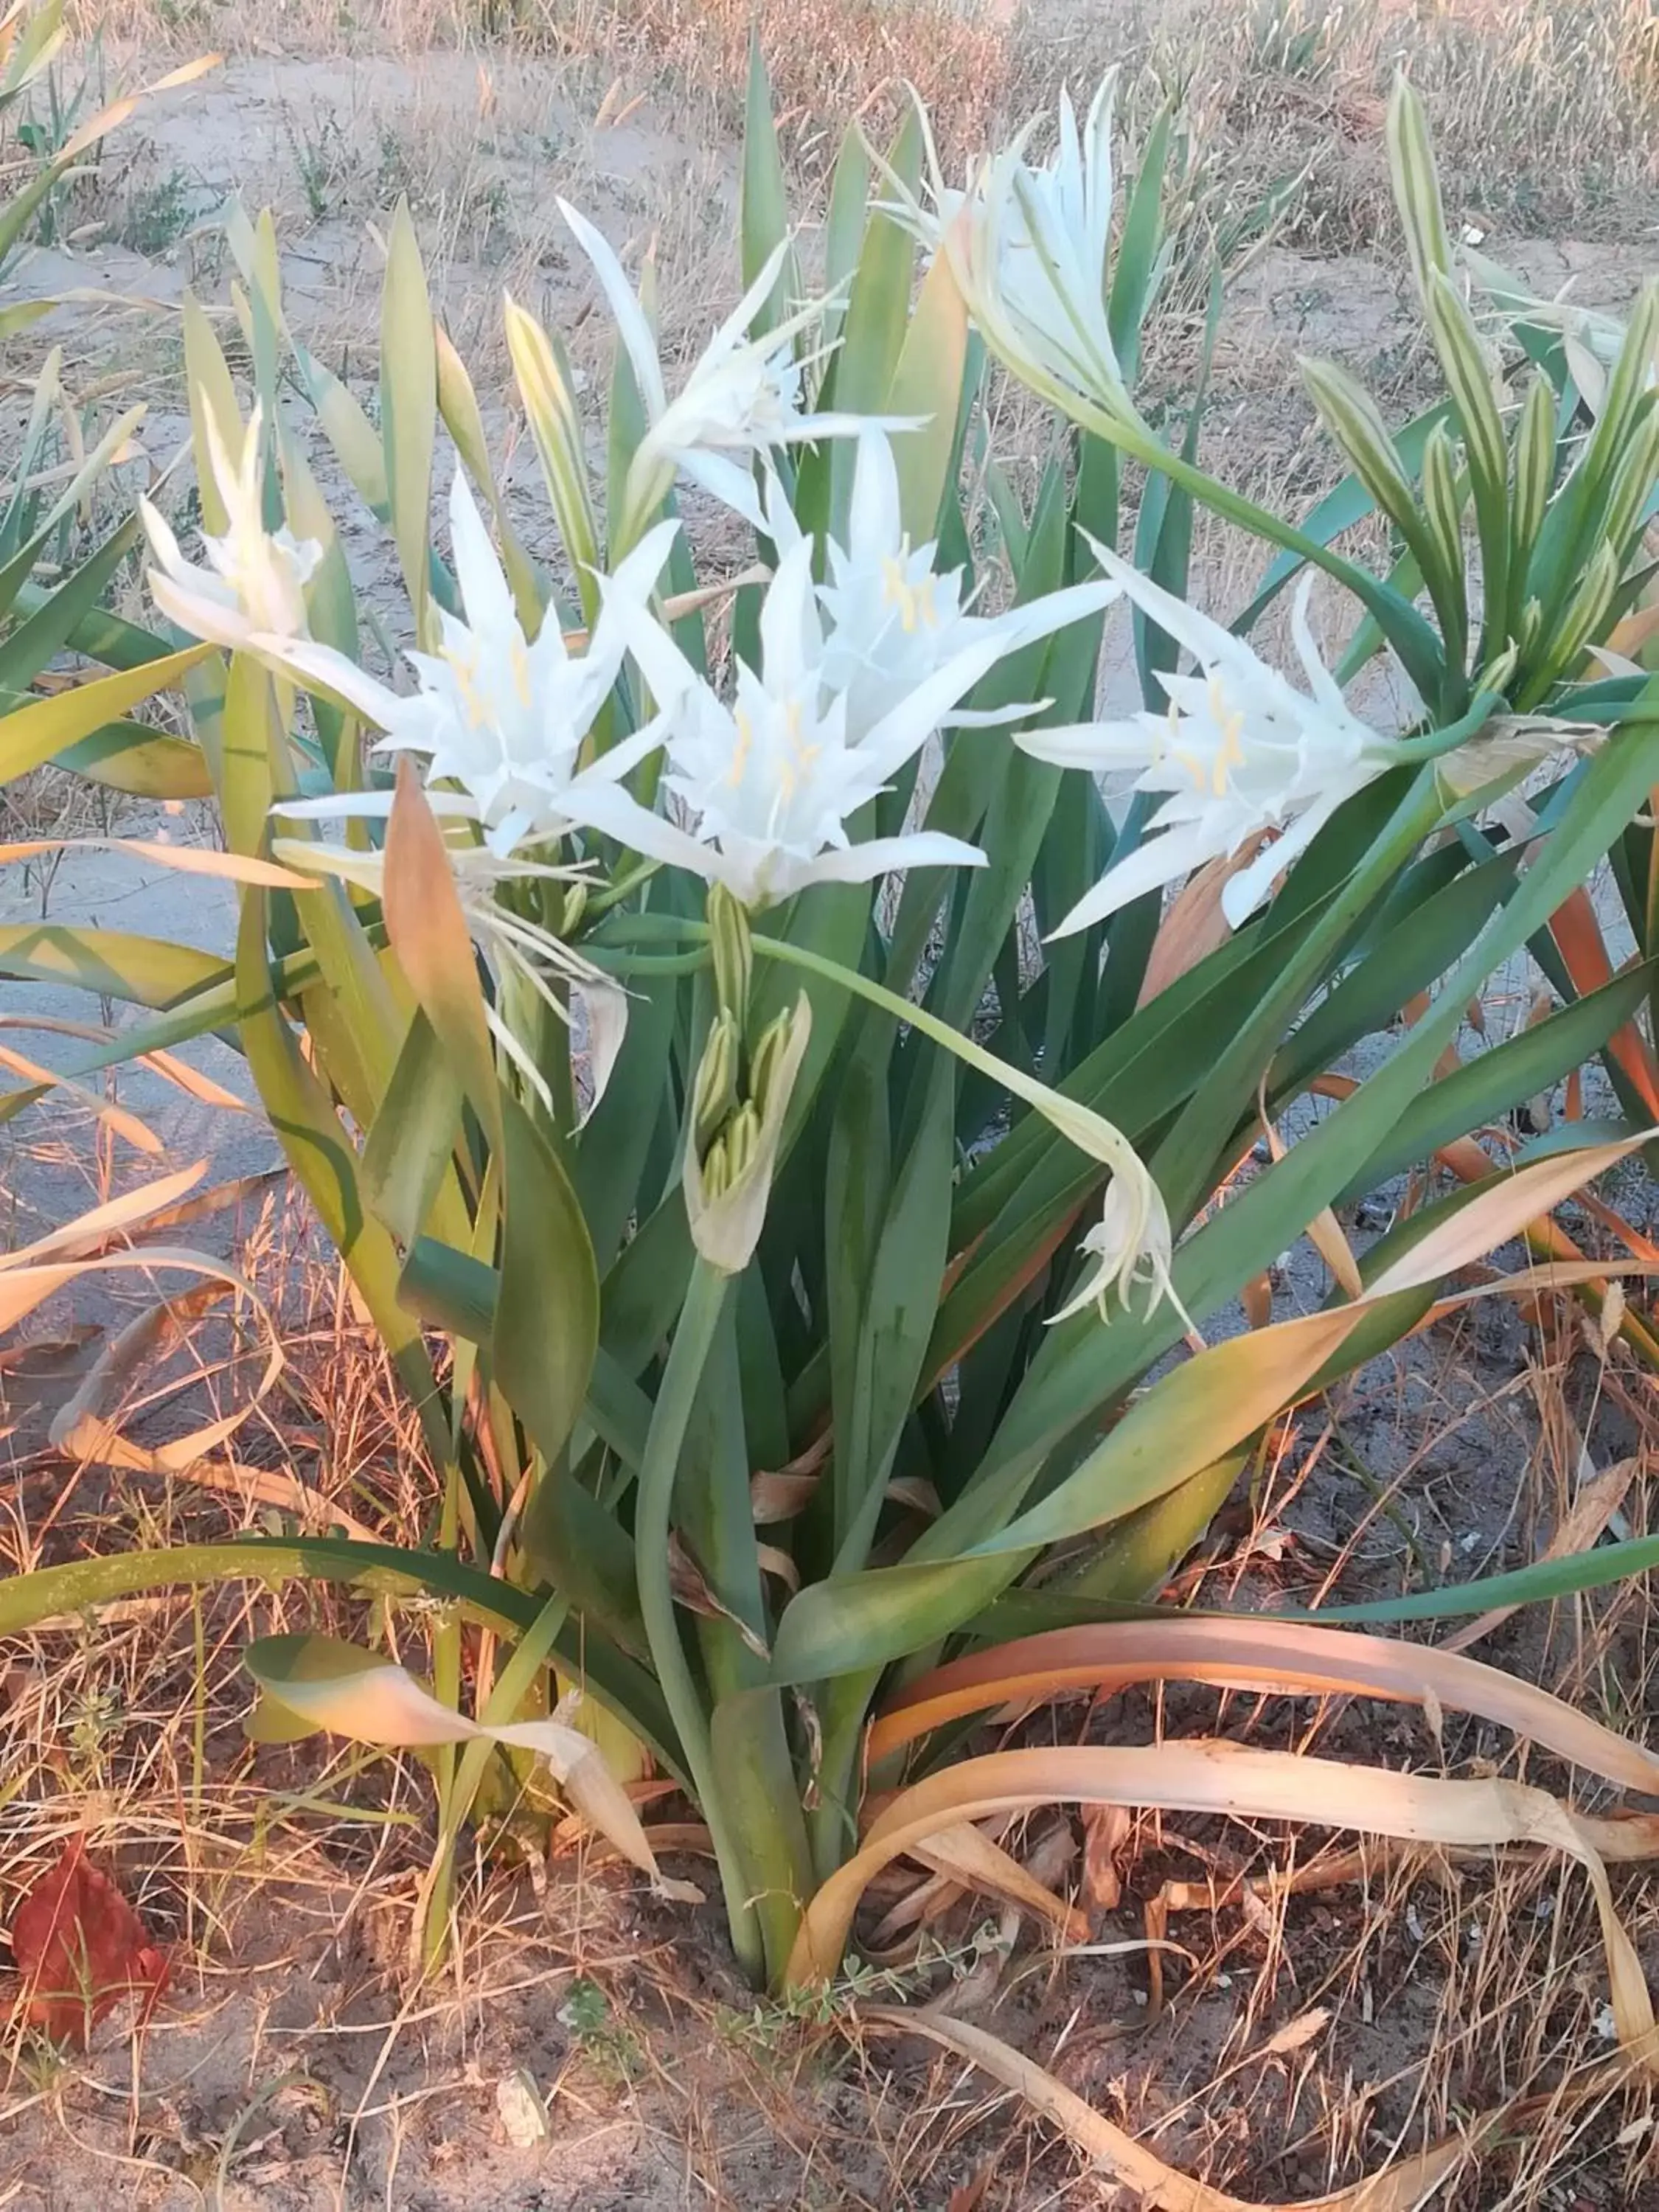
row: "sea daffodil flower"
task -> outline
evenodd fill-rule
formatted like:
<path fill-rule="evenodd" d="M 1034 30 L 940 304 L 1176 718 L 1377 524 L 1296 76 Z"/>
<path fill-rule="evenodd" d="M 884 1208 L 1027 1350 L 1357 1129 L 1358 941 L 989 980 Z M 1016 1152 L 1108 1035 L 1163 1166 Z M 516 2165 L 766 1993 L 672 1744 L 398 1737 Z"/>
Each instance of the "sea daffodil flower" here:
<path fill-rule="evenodd" d="M 915 546 L 902 526 L 899 477 L 889 438 L 878 428 L 860 436 L 844 540 L 830 539 L 826 550 L 827 580 L 817 590 L 823 622 L 823 680 L 827 691 L 845 696 L 847 738 L 857 745 L 898 700 L 985 635 L 999 635 L 1005 653 L 1054 627 L 1047 600 L 1038 599 L 993 620 L 973 614 L 963 600 L 961 570 L 939 572 L 934 543 Z M 1032 711 L 1029 702 L 984 712 L 957 708 L 947 717 L 951 727 L 980 726 L 1007 722 Z M 793 520 L 779 496 L 768 502 L 769 529 L 775 542 L 786 543 Z"/>
<path fill-rule="evenodd" d="M 1097 773 L 1133 771 L 1133 789 L 1169 794 L 1149 823 L 1147 836 L 1069 911 L 1053 934 L 1066 935 L 1101 921 L 1143 894 L 1178 881 L 1210 860 L 1229 855 L 1264 830 L 1278 833 L 1252 862 L 1231 878 L 1221 895 L 1224 914 L 1236 927 L 1261 903 L 1284 868 L 1309 845 L 1340 805 L 1402 757 L 1395 745 L 1354 715 L 1315 648 L 1306 614 L 1312 578 L 1304 578 L 1292 610 L 1292 637 L 1312 692 L 1304 693 L 1261 661 L 1243 641 L 1152 582 L 1108 549 L 1090 539 L 1100 567 L 1151 619 L 1197 659 L 1199 672 L 1164 676 L 1168 714 L 1143 712 L 1126 720 L 1016 732 L 1015 743 L 1036 759 Z"/>
<path fill-rule="evenodd" d="M 495 852 L 504 855 L 530 838 L 555 838 L 578 826 L 598 830 L 644 852 L 664 823 L 632 798 L 622 779 L 660 744 L 660 730 L 646 727 L 583 764 L 583 742 L 615 685 L 630 632 L 620 617 L 624 607 L 642 611 L 667 558 L 677 525 L 659 524 L 605 581 L 605 609 L 584 653 L 572 653 L 550 609 L 533 644 L 526 640 L 504 574 L 465 478 L 458 468 L 450 501 L 454 566 L 467 620 L 441 611 L 439 652 L 409 655 L 420 684 L 414 694 L 395 693 L 346 656 L 323 644 L 261 636 L 254 643 L 309 686 L 336 696 L 382 730 L 381 749 L 422 756 L 428 784 L 459 784 Z M 391 805 L 386 793 L 374 795 L 380 811 Z"/>
<path fill-rule="evenodd" d="M 1034 118 L 1002 152 L 983 158 L 963 191 L 945 187 L 930 144 L 933 206 L 927 208 L 906 190 L 896 210 L 928 246 L 945 252 L 969 309 L 990 348 L 1022 381 L 1064 406 L 1064 395 L 1076 396 L 1116 413 L 1133 410 L 1107 311 L 1113 191 L 1112 137 L 1117 76 L 1114 70 L 1102 78 L 1080 132 L 1068 91 L 1060 94 L 1057 149 L 1045 166 L 1027 161 L 1026 146 L 1041 118 Z"/>
<path fill-rule="evenodd" d="M 1052 1327 L 1094 1304 L 1103 1321 L 1109 1321 L 1113 1296 L 1128 1310 L 1131 1293 L 1138 1285 L 1146 1288 L 1148 1315 L 1167 1297 L 1183 1312 L 1171 1285 L 1172 1233 L 1162 1194 L 1149 1175 L 1137 1179 L 1115 1172 L 1108 1185 L 1101 1217 L 1079 1240 L 1079 1252 L 1094 1263 L 1073 1295 L 1048 1320 Z"/>
<path fill-rule="evenodd" d="M 163 615 L 189 634 L 231 651 L 249 647 L 256 634 L 283 642 L 307 636 L 308 629 L 304 590 L 322 557 L 323 547 L 314 540 L 297 541 L 286 528 L 268 532 L 264 518 L 262 414 L 257 404 L 243 434 L 240 458 L 233 463 L 210 410 L 205 418 L 205 443 L 213 483 L 228 519 L 223 535 L 203 534 L 209 566 L 187 562 L 171 526 L 149 499 L 140 500 L 141 512 L 155 564 L 147 574 L 152 596 Z"/>
<path fill-rule="evenodd" d="M 781 554 L 761 607 L 759 671 L 738 660 L 733 702 L 726 703 L 684 656 L 665 629 L 635 605 L 619 609 L 634 655 L 659 707 L 669 769 L 666 785 L 685 808 L 692 830 L 669 859 L 726 886 L 747 907 L 781 901 L 811 883 L 866 881 L 909 866 L 982 866 L 979 848 L 938 832 L 920 830 L 854 842 L 848 826 L 944 724 L 960 718 L 958 703 L 1000 658 L 1031 637 L 1097 611 L 1115 591 L 1109 584 L 1079 586 L 973 628 L 975 633 L 918 681 L 890 696 L 883 711 L 853 737 L 847 693 L 827 681 L 825 634 L 811 574 L 811 540 L 799 537 Z"/>
<path fill-rule="evenodd" d="M 652 514 L 681 473 L 760 529 L 764 519 L 750 459 L 791 444 L 858 434 L 878 418 L 892 429 L 910 427 L 908 421 L 834 412 L 802 412 L 800 406 L 802 370 L 791 342 L 818 320 L 826 302 L 805 302 L 757 337 L 749 328 L 774 290 L 787 257 L 787 244 L 779 245 L 695 363 L 681 391 L 670 400 L 652 325 L 614 250 L 594 225 L 562 199 L 560 211 L 591 262 L 609 304 L 641 398 L 647 425 L 630 464 L 625 515 L 618 519 L 620 544 L 630 544 L 641 520 Z"/>

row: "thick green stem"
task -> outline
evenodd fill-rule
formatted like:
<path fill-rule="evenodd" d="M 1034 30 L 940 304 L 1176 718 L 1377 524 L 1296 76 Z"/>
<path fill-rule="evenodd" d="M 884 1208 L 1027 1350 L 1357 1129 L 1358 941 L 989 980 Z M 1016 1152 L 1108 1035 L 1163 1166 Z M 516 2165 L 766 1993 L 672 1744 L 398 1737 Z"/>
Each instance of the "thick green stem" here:
<path fill-rule="evenodd" d="M 829 1878 L 850 1855 L 857 1842 L 857 1809 L 860 1787 L 859 1759 L 869 1700 L 882 1676 L 880 1668 L 835 1677 L 823 1686 L 818 1705 L 823 1740 L 817 1775 L 817 1802 L 808 1820 L 815 1874 L 820 1883 Z"/>
<path fill-rule="evenodd" d="M 762 1931 L 744 1875 L 743 1855 L 725 1820 L 715 1772 L 708 1717 L 687 1658 L 672 1595 L 670 1565 L 673 1492 L 687 1431 L 732 1280 L 699 1258 L 693 1270 L 657 1399 L 638 1477 L 635 1533 L 640 1603 L 653 1665 L 680 1741 L 688 1774 L 710 1831 L 725 1895 L 733 1947 L 744 1968 L 757 1982 L 765 1972 Z"/>

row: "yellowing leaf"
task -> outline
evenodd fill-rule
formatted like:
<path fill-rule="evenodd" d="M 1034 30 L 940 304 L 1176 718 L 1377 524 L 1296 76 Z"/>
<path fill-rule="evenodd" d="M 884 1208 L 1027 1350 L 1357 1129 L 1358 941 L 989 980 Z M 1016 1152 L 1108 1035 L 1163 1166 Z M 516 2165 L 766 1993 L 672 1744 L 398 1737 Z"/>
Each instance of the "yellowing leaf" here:
<path fill-rule="evenodd" d="M 324 1637 L 286 1635 L 260 1639 L 247 1649 L 243 1662 L 267 1698 L 315 1727 L 382 1748 L 486 1741 L 532 1751 L 544 1759 L 562 1790 L 588 1822 L 647 1875 L 663 1895 L 682 1901 L 701 1902 L 701 1892 L 663 1876 L 631 1801 L 589 1738 L 557 1719 L 482 1724 L 440 1703 L 403 1668 L 348 1644 Z"/>

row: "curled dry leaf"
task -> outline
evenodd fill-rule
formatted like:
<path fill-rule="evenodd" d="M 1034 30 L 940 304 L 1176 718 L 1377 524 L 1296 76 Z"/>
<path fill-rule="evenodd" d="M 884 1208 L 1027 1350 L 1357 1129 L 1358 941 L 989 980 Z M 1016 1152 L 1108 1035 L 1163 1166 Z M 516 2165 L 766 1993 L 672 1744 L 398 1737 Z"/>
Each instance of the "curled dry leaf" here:
<path fill-rule="evenodd" d="M 647 1875 L 659 1893 L 677 1902 L 701 1903 L 703 1896 L 694 1886 L 665 1878 L 629 1796 L 590 1738 L 556 1719 L 489 1724 L 475 1722 L 440 1703 L 404 1668 L 343 1641 L 319 1636 L 283 1635 L 258 1639 L 244 1653 L 244 1663 L 268 1701 L 301 1724 L 381 1747 L 416 1747 L 486 1740 L 540 1755 L 571 1804 L 632 1863 Z"/>
<path fill-rule="evenodd" d="M 864 2024 L 892 2032 L 921 2035 L 968 2060 L 1018 2095 L 1135 2195 L 1147 2212 L 1413 2212 L 1455 2172 L 1502 2116 L 1489 2116 L 1473 2141 L 1459 2137 L 1404 2160 L 1386 2173 L 1296 2208 L 1250 2203 L 1178 2172 L 1142 2143 L 1115 2125 L 1042 2067 L 982 2027 L 929 2010 L 862 2007 L 859 2016 Z"/>
<path fill-rule="evenodd" d="M 1054 1893 L 1036 1870 L 1027 1869 L 979 1828 L 965 1821 L 942 1830 L 919 1844 L 911 1856 L 957 1886 L 991 1894 L 1048 1923 L 1064 1942 L 1075 1943 L 1087 1941 L 1087 1919 Z"/>
<path fill-rule="evenodd" d="M 1206 1620 L 1174 1614 L 1168 1620 L 1107 1623 L 1052 1631 L 963 1657 L 918 1679 L 889 1705 L 871 1729 L 869 1755 L 873 1763 L 950 1720 L 1006 1703 L 1088 1691 L 1109 1693 L 1142 1680 L 1177 1678 L 1288 1694 L 1365 1695 L 1421 1704 L 1431 1692 L 1443 1709 L 1468 1712 L 1508 1728 L 1612 1782 L 1648 1794 L 1659 1794 L 1659 1756 L 1607 1729 L 1547 1691 L 1449 1650 L 1302 1622 Z"/>
<path fill-rule="evenodd" d="M 1056 1747 L 997 1753 L 942 1771 L 897 1795 L 872 1824 L 860 1850 L 819 1887 L 804 1915 L 785 1976 L 793 1987 L 823 1984 L 838 1971 L 860 1897 L 875 1871 L 950 1826 L 1063 1802 L 1115 1804 L 1250 1819 L 1281 1819 L 1455 1847 L 1546 1846 L 1577 1859 L 1590 1881 L 1601 1923 L 1616 2034 L 1630 2060 L 1659 2075 L 1659 2033 L 1642 1968 L 1616 1910 L 1600 1845 L 1601 1832 L 1614 1824 L 1584 1820 L 1545 1790 L 1501 1779 L 1453 1780 L 1389 1772 L 1346 1763 L 1206 1740 L 1135 1747 Z"/>
<path fill-rule="evenodd" d="M 65 1846 L 57 1863 L 33 1885 L 16 1910 L 9 1933 L 13 1954 L 22 1982 L 21 2014 L 56 2042 L 74 2042 L 86 2048 L 92 2029 L 128 1994 L 141 1993 L 151 2006 L 165 1987 L 168 1970 L 165 1954 L 151 1943 L 147 1926 L 109 1879 L 85 1861 L 83 1836 L 76 1835 Z"/>
<path fill-rule="evenodd" d="M 1115 1910 L 1121 1899 L 1123 1887 L 1120 1862 L 1127 1844 L 1133 1824 L 1131 1813 L 1124 1807 L 1106 1805 L 1087 1807 L 1083 1816 L 1085 1838 L 1083 1889 L 1095 1911 L 1102 1913 Z"/>

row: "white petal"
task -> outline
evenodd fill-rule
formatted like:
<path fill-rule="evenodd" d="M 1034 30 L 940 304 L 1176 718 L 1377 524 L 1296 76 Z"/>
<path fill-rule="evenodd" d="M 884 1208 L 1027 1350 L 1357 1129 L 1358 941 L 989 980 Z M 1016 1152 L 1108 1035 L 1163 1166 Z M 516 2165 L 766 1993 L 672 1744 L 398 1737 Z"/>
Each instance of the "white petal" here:
<path fill-rule="evenodd" d="M 857 557 L 876 557 L 879 552 L 890 552 L 899 545 L 902 531 L 901 498 L 896 466 L 886 433 L 872 426 L 860 436 L 848 514 L 848 546 Z"/>
<path fill-rule="evenodd" d="M 401 714 L 416 702 L 392 691 L 354 661 L 331 647 L 308 640 L 251 633 L 246 640 L 250 647 L 296 677 L 303 685 L 338 699 L 381 729 L 390 731 Z"/>
<path fill-rule="evenodd" d="M 1048 1326 L 1056 1326 L 1097 1301 L 1110 1279 L 1111 1269 L 1104 1261 L 1097 1259 L 1092 1266 L 1086 1269 L 1074 1294 L 1048 1317 Z"/>
<path fill-rule="evenodd" d="M 1119 720 L 1050 726 L 1013 732 L 1014 744 L 1032 757 L 1057 766 L 1102 771 L 1148 764 L 1155 759 L 1160 742 L 1168 737 L 1168 725 L 1163 717 L 1144 714 Z"/>
<path fill-rule="evenodd" d="M 598 667 L 611 670 L 611 679 L 628 647 L 627 629 L 618 617 L 624 605 L 642 611 L 655 588 L 672 553 L 680 525 L 672 519 L 655 524 L 609 575 L 596 573 L 602 605 L 586 651 L 586 659 Z"/>
<path fill-rule="evenodd" d="M 716 330 L 692 371 L 692 381 L 702 374 L 714 372 L 744 343 L 752 321 L 772 293 L 790 250 L 787 239 L 776 246 L 733 311 Z M 787 334 L 785 330 L 766 333 L 769 343 L 783 341 Z M 799 310 L 788 319 L 799 326 L 802 317 Z"/>
<path fill-rule="evenodd" d="M 1269 672 L 1243 642 L 1205 615 L 1163 588 L 1086 532 L 1083 532 L 1105 575 L 1117 583 L 1141 610 L 1178 643 L 1192 653 L 1206 668 L 1214 665 L 1246 668 L 1266 677 Z"/>
<path fill-rule="evenodd" d="M 687 704 L 708 689 L 702 678 L 689 661 L 668 630 L 636 601 L 620 601 L 616 604 L 616 624 L 658 706 L 672 719 L 684 714 Z"/>
<path fill-rule="evenodd" d="M 194 580 L 202 573 L 186 567 L 184 574 L 190 582 L 155 568 L 148 572 L 151 593 L 158 610 L 181 629 L 199 639 L 233 652 L 245 648 L 252 641 L 251 625 L 236 604 L 209 589 L 195 587 Z"/>
<path fill-rule="evenodd" d="M 1041 595 L 1035 599 L 1012 607 L 992 619 L 996 630 L 1008 640 L 1004 650 L 1047 637 L 1102 610 L 1122 595 L 1121 585 L 1109 577 L 1093 580 Z"/>
<path fill-rule="evenodd" d="M 1350 793 L 1344 787 L 1316 804 L 1288 827 L 1279 838 L 1268 843 L 1249 865 L 1228 880 L 1221 893 L 1222 913 L 1231 927 L 1237 928 L 1267 896 L 1279 875 L 1307 848 Z"/>
<path fill-rule="evenodd" d="M 887 873 L 921 866 L 983 866 L 988 858 L 981 850 L 960 840 L 937 832 L 920 831 L 896 836 L 875 839 L 819 854 L 800 868 L 800 880 L 844 883 L 866 882 Z"/>
<path fill-rule="evenodd" d="M 594 225 L 562 198 L 556 204 L 568 227 L 588 257 L 605 295 L 631 365 L 648 420 L 655 421 L 665 409 L 666 398 L 655 340 L 647 317 L 614 250 Z"/>
<path fill-rule="evenodd" d="M 462 467 L 458 462 L 453 480 L 449 507 L 456 575 L 470 628 L 480 639 L 488 636 L 493 647 L 501 646 L 518 630 L 516 611 L 503 570 Z"/>
<path fill-rule="evenodd" d="M 943 723 L 951 711 L 1007 650 L 1006 640 L 994 632 L 983 632 L 912 690 L 874 724 L 860 742 L 859 752 L 869 755 L 873 775 L 884 779 L 909 760 Z"/>
<path fill-rule="evenodd" d="M 710 848 L 658 814 L 646 809 L 619 785 L 583 781 L 568 793 L 574 819 L 643 856 L 709 879 L 714 856 Z"/>
<path fill-rule="evenodd" d="M 238 461 L 233 462 L 222 439 L 216 410 L 210 405 L 204 410 L 204 428 L 210 471 L 233 532 L 247 507 L 243 496 L 242 469 L 251 455 L 257 471 L 258 455 L 258 435 L 261 411 L 256 404 L 252 422 L 242 433 L 242 442 Z"/>
<path fill-rule="evenodd" d="M 1080 899 L 1049 935 L 1051 939 L 1072 934 L 1105 919 L 1140 896 L 1182 878 L 1225 848 L 1216 843 L 1210 825 L 1200 822 L 1170 829 L 1149 838 L 1122 860 L 1110 865 L 1098 884 Z"/>
<path fill-rule="evenodd" d="M 1348 719 L 1348 710 L 1340 689 L 1318 653 L 1308 618 L 1308 609 L 1315 580 L 1311 569 L 1300 580 L 1292 603 L 1291 631 L 1295 648 L 1305 671 L 1314 698 L 1330 715 L 1344 720 Z"/>
<path fill-rule="evenodd" d="M 677 469 L 722 504 L 733 511 L 758 532 L 765 532 L 766 520 L 752 469 L 722 454 L 698 447 L 677 448 L 672 458 Z"/>
<path fill-rule="evenodd" d="M 802 684 L 823 653 L 811 573 L 813 542 L 804 536 L 781 556 L 762 603 L 758 628 L 768 690 L 778 696 Z"/>
<path fill-rule="evenodd" d="M 932 416 L 866 416 L 851 413 L 832 411 L 797 416 L 775 434 L 780 442 L 814 441 L 822 438 L 842 436 L 861 437 L 873 428 L 895 434 L 916 432 L 928 426 Z"/>
<path fill-rule="evenodd" d="M 153 554 L 163 570 L 177 580 L 182 581 L 196 573 L 185 560 L 177 538 L 167 520 L 147 497 L 141 496 L 139 505 L 142 520 Z"/>

